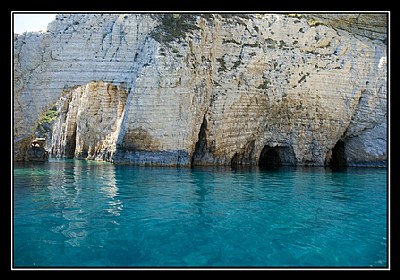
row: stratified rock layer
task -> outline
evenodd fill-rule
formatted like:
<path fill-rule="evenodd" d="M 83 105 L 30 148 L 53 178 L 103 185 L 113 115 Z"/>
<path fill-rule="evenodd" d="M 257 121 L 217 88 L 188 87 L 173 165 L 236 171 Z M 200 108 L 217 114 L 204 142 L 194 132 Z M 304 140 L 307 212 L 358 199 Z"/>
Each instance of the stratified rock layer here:
<path fill-rule="evenodd" d="M 57 121 L 53 128 L 51 149 L 51 154 L 56 157 L 69 157 L 105 160 L 109 158 L 111 153 L 115 152 L 115 144 L 118 137 L 122 115 L 125 108 L 127 93 L 125 89 L 103 82 L 91 82 L 84 86 L 80 86 L 66 92 L 60 100 L 59 109 L 60 113 Z"/>
<path fill-rule="evenodd" d="M 21 159 L 44 111 L 58 101 L 59 115 L 53 128 L 51 156 L 83 158 L 146 165 L 238 165 L 243 164 L 326 165 L 344 161 L 346 165 L 385 165 L 387 158 L 387 49 L 386 14 L 337 15 L 315 14 L 300 15 L 268 14 L 209 15 L 91 14 L 60 15 L 50 24 L 46 33 L 26 33 L 14 36 L 14 159 Z"/>

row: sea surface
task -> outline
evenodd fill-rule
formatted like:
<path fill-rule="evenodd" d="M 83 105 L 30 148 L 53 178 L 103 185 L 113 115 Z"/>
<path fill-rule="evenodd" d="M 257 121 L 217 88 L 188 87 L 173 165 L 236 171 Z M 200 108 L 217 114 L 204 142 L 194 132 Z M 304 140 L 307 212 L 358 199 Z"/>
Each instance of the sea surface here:
<path fill-rule="evenodd" d="M 51 159 L 45 163 L 14 163 L 12 206 L 12 267 L 17 268 L 247 268 L 388 268 L 388 199 L 387 169 L 352 167 L 333 172 L 330 168 L 302 167 L 266 169 L 254 168 L 183 168 L 141 167 L 92 161 Z"/>

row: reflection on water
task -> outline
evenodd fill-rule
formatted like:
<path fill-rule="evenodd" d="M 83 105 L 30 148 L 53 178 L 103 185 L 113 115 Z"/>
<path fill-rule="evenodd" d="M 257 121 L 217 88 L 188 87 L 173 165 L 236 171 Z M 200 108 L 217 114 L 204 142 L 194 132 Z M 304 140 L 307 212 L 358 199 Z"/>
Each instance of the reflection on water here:
<path fill-rule="evenodd" d="M 250 267 L 313 266 L 342 266 L 383 267 L 387 265 L 386 169 L 374 169 L 358 168 L 337 172 L 323 168 L 283 168 L 264 170 L 252 168 L 165 168 L 122 166 L 84 160 L 52 160 L 48 163 L 16 164 L 14 168 L 14 265 L 32 267 L 36 266 L 133 267 L 184 266 L 245 266 Z"/>
<path fill-rule="evenodd" d="M 71 246 L 79 246 L 89 236 L 88 229 L 94 226 L 101 228 L 106 228 L 108 223 L 118 224 L 118 221 L 109 218 L 113 216 L 119 216 L 123 206 L 122 202 L 118 197 L 118 189 L 115 179 L 115 166 L 110 164 L 101 164 L 88 161 L 70 160 L 53 160 L 48 164 L 39 163 L 24 164 L 30 180 L 29 185 L 35 189 L 42 196 L 38 196 L 43 201 L 47 195 L 49 199 L 46 206 L 41 206 L 40 209 L 55 209 L 50 215 L 59 221 L 50 229 L 54 232 L 63 234 L 66 238 L 64 242 Z M 107 216 L 108 220 L 106 222 L 98 218 L 102 216 Z"/>

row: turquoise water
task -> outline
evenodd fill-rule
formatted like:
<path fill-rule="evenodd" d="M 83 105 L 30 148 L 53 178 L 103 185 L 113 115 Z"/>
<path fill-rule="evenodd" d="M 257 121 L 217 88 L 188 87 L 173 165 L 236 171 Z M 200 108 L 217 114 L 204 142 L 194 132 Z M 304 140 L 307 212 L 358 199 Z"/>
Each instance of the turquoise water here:
<path fill-rule="evenodd" d="M 155 267 L 382 267 L 387 267 L 387 168 L 348 168 L 339 172 L 333 172 L 328 168 L 283 168 L 271 170 L 249 169 L 234 170 L 230 168 L 164 168 L 121 166 L 84 160 L 52 160 L 46 163 L 14 164 L 13 195 L 13 267 L 128 267 L 140 268 Z"/>

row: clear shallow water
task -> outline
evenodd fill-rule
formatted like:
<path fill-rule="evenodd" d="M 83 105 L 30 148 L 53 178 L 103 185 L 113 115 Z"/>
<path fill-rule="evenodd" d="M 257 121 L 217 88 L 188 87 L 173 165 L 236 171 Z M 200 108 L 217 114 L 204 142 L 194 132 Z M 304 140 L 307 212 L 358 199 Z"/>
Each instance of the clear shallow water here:
<path fill-rule="evenodd" d="M 13 193 L 13 267 L 20 267 L 370 267 L 387 267 L 387 168 L 348 168 L 340 173 L 323 168 L 290 168 L 271 170 L 233 170 L 229 168 L 164 168 L 121 166 L 90 161 L 74 160 L 52 160 L 48 163 L 14 164 Z"/>

